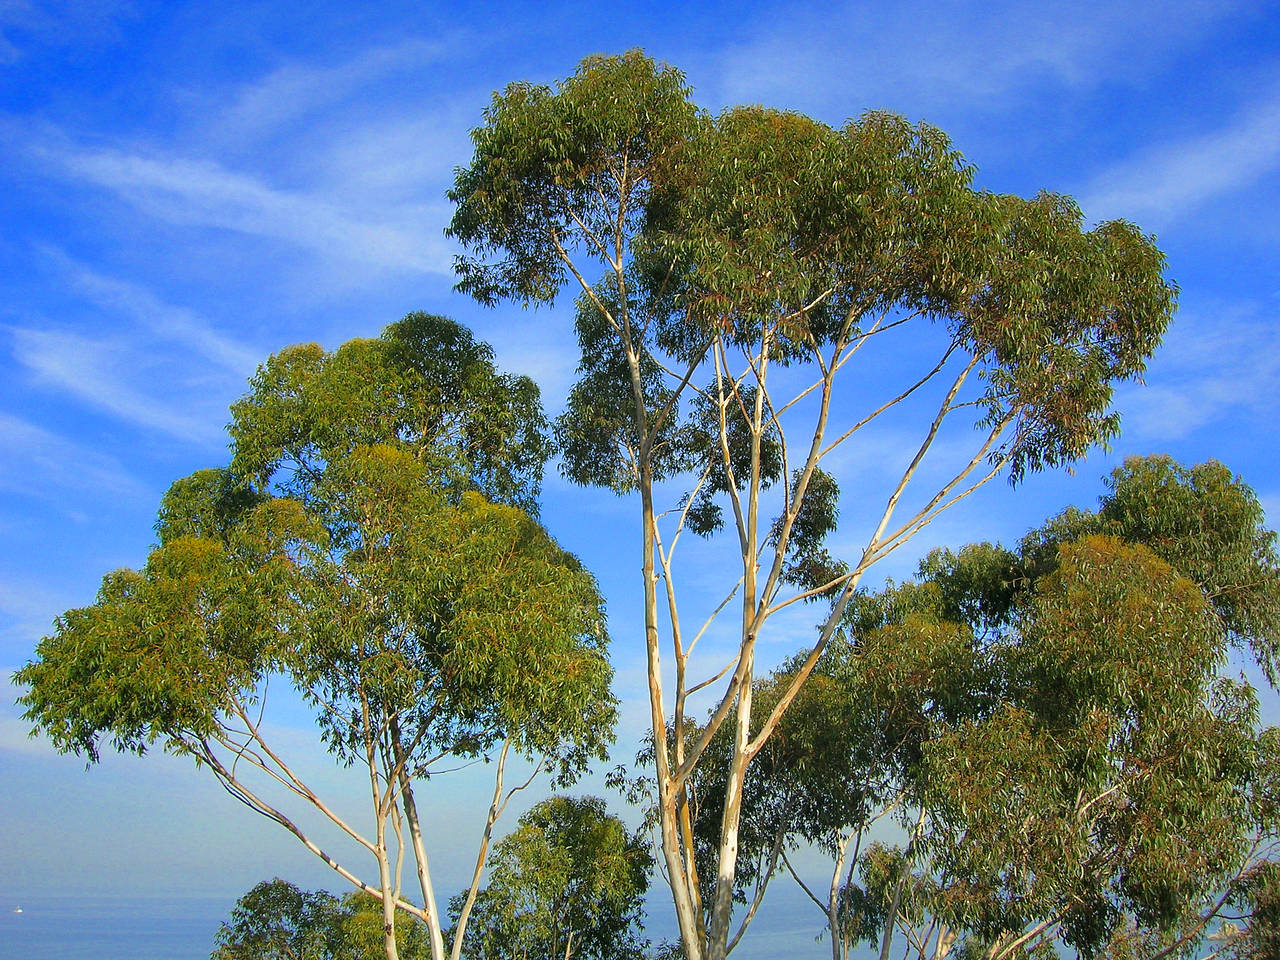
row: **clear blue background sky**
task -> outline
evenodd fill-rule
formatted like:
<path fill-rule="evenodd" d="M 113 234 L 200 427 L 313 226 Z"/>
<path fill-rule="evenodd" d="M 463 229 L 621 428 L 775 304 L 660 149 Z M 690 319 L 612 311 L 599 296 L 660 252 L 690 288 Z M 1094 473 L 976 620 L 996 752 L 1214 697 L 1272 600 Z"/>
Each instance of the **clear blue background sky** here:
<path fill-rule="evenodd" d="M 554 83 L 587 54 L 638 47 L 683 69 L 706 108 L 754 102 L 804 111 L 834 124 L 874 107 L 939 124 L 977 167 L 981 186 L 1029 195 L 1044 187 L 1077 196 L 1089 221 L 1125 216 L 1157 235 L 1181 290 L 1181 311 L 1143 386 L 1120 392 L 1125 428 L 1111 455 L 1094 455 L 1071 476 L 1036 477 L 1014 492 L 999 484 L 927 532 L 886 574 L 902 575 L 928 545 L 1012 538 L 1069 503 L 1093 504 L 1103 475 L 1124 454 L 1167 452 L 1189 463 L 1215 457 L 1245 476 L 1280 522 L 1276 419 L 1280 418 L 1280 17 L 1274 3 L 1183 0 L 737 4 L 253 3 L 0 0 L 0 639 L 0 906 L 51 893 L 237 894 L 272 873 L 336 888 L 339 880 L 180 761 L 110 759 L 94 771 L 27 738 L 8 679 L 63 609 L 89 603 L 104 571 L 144 561 L 158 498 L 173 478 L 225 460 L 225 413 L 258 362 L 285 344 L 314 340 L 331 347 L 418 309 L 455 316 L 495 344 L 502 365 L 537 378 L 551 410 L 560 406 L 575 366 L 566 311 L 482 310 L 452 292 L 445 192 L 492 91 L 515 79 Z M 632 506 L 547 479 L 545 522 L 599 574 L 609 600 L 628 744 L 642 715 L 634 595 L 638 553 Z M 481 782 L 463 779 L 435 801 L 443 890 L 460 884 Z M 285 717 L 283 734 L 306 743 L 305 718 Z"/>

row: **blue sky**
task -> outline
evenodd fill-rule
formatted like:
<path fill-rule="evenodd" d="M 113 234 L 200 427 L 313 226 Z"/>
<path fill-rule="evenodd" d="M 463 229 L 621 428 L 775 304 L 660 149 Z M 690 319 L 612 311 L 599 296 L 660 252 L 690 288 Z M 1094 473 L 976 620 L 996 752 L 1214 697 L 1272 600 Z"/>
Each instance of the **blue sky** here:
<path fill-rule="evenodd" d="M 481 309 L 453 293 L 446 190 L 492 91 L 515 79 L 554 83 L 588 54 L 638 47 L 683 69 L 704 107 L 756 102 L 804 111 L 832 123 L 877 107 L 940 125 L 977 168 L 982 187 L 1028 195 L 1044 188 L 1076 195 L 1089 221 L 1126 217 L 1157 235 L 1181 290 L 1181 311 L 1143 386 L 1119 392 L 1126 427 L 1113 452 L 1013 491 L 998 483 L 939 522 L 885 572 L 901 576 L 928 545 L 1014 537 L 1052 511 L 1096 500 L 1100 477 L 1124 454 L 1167 452 L 1189 463 L 1216 457 L 1244 476 L 1280 523 L 1275 424 L 1280 404 L 1280 14 L 1270 2 L 981 2 L 668 4 L 158 3 L 0 0 L 0 526 L 0 901 L 51 892 L 236 893 L 273 872 L 336 887 L 322 869 L 178 761 L 110 759 L 93 772 L 25 737 L 7 680 L 62 610 L 90 602 L 103 572 L 144 560 L 158 497 L 173 479 L 225 460 L 225 413 L 258 362 L 287 343 L 368 337 L 412 309 L 449 314 L 495 344 L 501 365 L 536 377 L 552 410 L 561 404 L 576 362 L 566 310 Z M 631 505 L 547 479 L 545 522 L 598 573 L 610 604 L 625 718 L 640 717 Z M 438 801 L 441 817 L 463 816 L 481 785 L 466 781 Z M 467 842 L 443 837 L 439 869 L 460 882 Z"/>

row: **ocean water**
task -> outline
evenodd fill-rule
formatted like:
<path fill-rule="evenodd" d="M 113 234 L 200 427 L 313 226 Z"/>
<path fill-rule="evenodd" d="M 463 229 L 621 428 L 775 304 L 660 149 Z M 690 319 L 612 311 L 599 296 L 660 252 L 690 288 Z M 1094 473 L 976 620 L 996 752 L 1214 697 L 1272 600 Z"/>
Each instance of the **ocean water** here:
<path fill-rule="evenodd" d="M 92 898 L 44 897 L 0 905 L 0 960 L 208 960 L 220 922 L 229 915 L 235 898 L 134 898 L 105 896 Z"/>
<path fill-rule="evenodd" d="M 101 896 L 89 898 L 41 897 L 0 904 L 0 960 L 208 960 L 214 946 L 214 936 L 221 922 L 229 916 L 236 897 L 192 897 L 150 898 Z M 830 956 L 830 946 L 813 938 L 821 918 L 794 885 L 782 883 L 772 889 L 758 918 L 733 955 L 734 960 L 772 960 L 783 955 L 790 960 L 824 960 Z M 655 941 L 674 932 L 658 921 L 647 931 Z M 22 913 L 12 912 L 20 905 Z"/>

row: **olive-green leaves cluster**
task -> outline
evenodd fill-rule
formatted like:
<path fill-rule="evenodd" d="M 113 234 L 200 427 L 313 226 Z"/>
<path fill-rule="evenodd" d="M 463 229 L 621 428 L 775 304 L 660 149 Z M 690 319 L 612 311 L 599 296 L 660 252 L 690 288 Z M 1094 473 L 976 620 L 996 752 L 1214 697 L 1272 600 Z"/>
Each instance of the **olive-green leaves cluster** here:
<path fill-rule="evenodd" d="M 578 309 L 584 349 L 583 377 L 560 429 L 570 478 L 618 488 L 637 443 L 618 443 L 639 386 L 624 370 L 603 382 L 602 364 L 621 364 L 623 347 L 670 366 L 669 389 L 685 367 L 709 361 L 712 344 L 760 349 L 775 363 L 812 361 L 821 346 L 852 342 L 877 315 L 917 312 L 946 326 L 957 346 L 978 359 L 987 386 L 981 398 L 989 425 L 1009 420 L 1017 426 L 1004 448 L 1014 474 L 1071 461 L 1118 429 L 1109 406 L 1113 382 L 1138 376 L 1171 317 L 1176 290 L 1163 276 L 1163 257 L 1148 238 L 1126 222 L 1107 222 L 1085 232 L 1080 211 L 1070 199 L 1046 193 L 1029 200 L 974 189 L 971 169 L 940 130 L 886 113 L 869 113 L 837 129 L 798 114 L 756 107 L 733 108 L 714 118 L 692 104 L 680 72 L 634 53 L 589 59 L 556 89 L 517 83 L 498 93 L 473 137 L 476 151 L 449 194 L 458 206 L 449 232 L 469 251 L 458 259 L 459 287 L 486 302 L 512 297 L 531 303 L 551 302 L 570 278 L 591 288 Z M 614 346 L 602 347 L 601 335 L 612 329 Z M 606 438 L 617 443 L 608 466 Z"/>
<path fill-rule="evenodd" d="M 1253 492 L 1217 462 L 1184 468 L 1164 456 L 1129 460 L 1111 476 L 1097 512 L 1070 509 L 1027 536 L 1016 552 L 985 544 L 930 557 L 921 572 L 939 587 L 944 613 L 968 623 L 1000 666 L 990 712 L 941 729 L 927 747 L 922 772 L 931 819 L 934 869 L 954 881 L 940 896 L 938 911 L 990 940 L 1061 911 L 1059 935 L 1088 955 L 1128 938 L 1153 954 L 1195 931 L 1219 891 L 1234 888 L 1255 841 L 1276 836 L 1274 732 L 1257 730 L 1257 696 L 1247 684 L 1219 675 L 1230 645 L 1245 645 L 1270 676 L 1274 669 L 1276 595 L 1280 594 L 1280 561 Z"/>
<path fill-rule="evenodd" d="M 1277 682 L 1277 667 L 1280 662 L 1280 583 L 1275 574 L 1280 562 L 1275 534 L 1265 528 L 1265 514 L 1253 490 L 1223 465 L 1212 460 L 1186 468 L 1165 455 L 1145 458 L 1131 458 L 1111 475 L 1097 512 L 1069 509 L 1027 536 L 1020 547 L 1024 577 L 1039 577 L 1057 562 L 1059 544 L 1094 532 L 1142 543 L 1199 586 L 1210 602 L 1221 626 L 1235 646 L 1247 647 L 1274 687 Z"/>
<path fill-rule="evenodd" d="M 461 170 L 449 197 L 458 205 L 449 232 L 477 255 L 458 259 L 459 288 L 488 303 L 514 296 L 528 304 L 552 302 L 568 275 L 556 245 L 572 244 L 573 223 L 580 223 L 597 233 L 609 234 L 619 211 L 634 231 L 659 211 L 647 201 L 676 176 L 675 165 L 687 139 L 706 121 L 689 101 L 683 77 L 675 69 L 659 68 L 636 51 L 621 57 L 590 57 L 554 93 L 546 87 L 516 82 L 495 95 L 481 126 L 471 133 L 476 150 L 471 165 Z"/>
<path fill-rule="evenodd" d="M 949 916 L 989 937 L 1030 924 L 1054 907 L 1065 909 L 1064 937 L 1087 952 L 1098 948 L 1125 915 L 1147 928 L 1173 929 L 1198 899 L 1229 881 L 1246 850 L 1253 826 L 1241 790 L 1252 778 L 1255 716 L 1248 691 L 1214 683 L 1224 640 L 1201 590 L 1144 547 L 1093 535 L 1061 548 L 1058 567 L 1037 584 L 1017 619 L 1017 635 L 999 652 L 1005 689 L 989 713 L 939 731 L 927 748 L 926 773 L 937 869 L 959 881 L 945 897 Z"/>
<path fill-rule="evenodd" d="M 222 923 L 215 937 L 217 945 L 210 960 L 377 960 L 384 956 L 381 902 L 365 892 L 352 892 L 340 898 L 324 890 L 306 891 L 280 878 L 257 883 L 234 904 L 229 920 Z M 422 925 L 406 915 L 396 917 L 395 932 L 399 956 L 405 960 L 423 960 L 430 956 L 430 947 Z"/>
<path fill-rule="evenodd" d="M 348 341 L 330 354 L 315 344 L 294 345 L 269 358 L 252 380 L 250 393 L 233 406 L 230 430 L 234 446 L 233 474 L 262 487 L 273 485 L 292 496 L 308 499 L 315 480 L 327 467 L 358 447 L 389 442 L 409 452 L 427 468 L 436 486 L 453 491 L 477 489 L 491 499 L 534 512 L 544 463 L 549 453 L 537 386 L 528 378 L 498 372 L 489 345 L 475 340 L 467 329 L 443 317 L 414 312 L 388 327 L 378 339 Z"/>
<path fill-rule="evenodd" d="M 1280 583 L 1280 564 L 1252 490 L 1215 462 L 1186 469 L 1163 457 L 1130 460 L 1112 476 L 1098 512 L 1070 511 L 1028 535 L 1016 551 L 987 543 L 934 552 L 921 563 L 919 579 L 856 597 L 845 612 L 845 634 L 827 652 L 758 758 L 743 800 L 741 897 L 767 868 L 774 844 L 812 843 L 845 863 L 835 907 L 844 941 L 878 944 L 900 878 L 899 919 L 921 930 L 937 921 L 960 936 L 956 949 L 990 949 L 1046 922 L 1044 942 L 1060 937 L 1089 957 L 1127 942 L 1141 956 L 1215 928 L 1200 921 L 1223 891 L 1267 904 L 1266 870 L 1250 861 L 1255 843 L 1280 837 L 1280 758 L 1276 730 L 1258 730 L 1257 694 L 1222 669 L 1232 643 L 1254 649 L 1264 666 L 1273 647 L 1272 605 Z M 729 746 L 720 742 L 694 780 L 698 837 L 711 850 Z M 906 866 L 904 849 L 856 849 L 857 839 L 883 809 L 896 810 L 905 830 L 920 829 Z M 756 684 L 755 697 L 766 713 L 796 666 L 789 663 Z"/>
<path fill-rule="evenodd" d="M 301 609 L 294 589 L 302 551 L 325 533 L 292 502 L 268 500 L 238 514 L 238 523 L 196 535 L 202 518 L 216 517 L 222 505 L 185 500 L 184 492 L 222 492 L 221 476 L 208 470 L 177 484 L 166 499 L 162 530 L 165 538 L 140 571 L 122 569 L 106 575 L 94 605 L 65 612 L 36 650 L 37 659 L 18 672 L 15 679 L 30 689 L 19 701 L 28 708 L 26 716 L 60 749 L 98 760 L 100 740 L 106 737 L 115 749 L 142 753 L 156 739 L 177 752 L 193 750 L 200 739 L 213 735 L 228 700 L 248 699 L 282 653 L 281 643 Z"/>
<path fill-rule="evenodd" d="M 201 471 L 174 484 L 160 505 L 159 543 L 142 570 L 110 573 L 95 604 L 65 614 L 16 679 L 30 689 L 22 698 L 29 718 L 61 748 L 97 758 L 101 739 L 140 753 L 152 742 L 202 757 L 233 717 L 240 727 L 269 677 L 282 677 L 313 705 L 325 743 L 341 762 L 363 761 L 373 741 L 413 775 L 425 774 L 433 757 L 478 755 L 504 739 L 523 755 L 548 758 L 564 779 L 604 752 L 614 716 L 602 603 L 592 577 L 521 508 L 533 504 L 547 445 L 535 386 L 495 370 L 490 349 L 444 318 L 412 314 L 374 340 L 352 341 L 330 354 L 313 345 L 290 348 L 266 361 L 233 411 L 231 467 Z"/>
<path fill-rule="evenodd" d="M 465 939 L 468 956 L 481 960 L 504 960 L 513 956 L 553 960 L 572 955 L 587 960 L 640 960 L 647 955 L 648 941 L 642 937 L 643 902 L 654 861 L 643 833 L 630 834 L 623 823 L 609 813 L 599 798 L 554 796 L 538 804 L 520 818 L 519 827 L 496 844 L 487 887 L 479 893 Z M 450 905 L 455 914 L 460 910 L 466 894 L 459 894 Z"/>

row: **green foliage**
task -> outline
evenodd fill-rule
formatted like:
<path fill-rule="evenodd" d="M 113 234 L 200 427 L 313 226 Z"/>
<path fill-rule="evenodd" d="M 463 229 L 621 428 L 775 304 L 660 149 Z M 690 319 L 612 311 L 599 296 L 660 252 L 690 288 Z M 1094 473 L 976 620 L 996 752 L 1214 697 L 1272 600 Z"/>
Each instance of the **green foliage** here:
<path fill-rule="evenodd" d="M 1246 847 L 1249 822 L 1241 794 L 1253 735 L 1250 711 L 1233 709 L 1242 691 L 1222 691 L 1232 703 L 1216 706 L 1208 701 L 1221 650 L 1208 605 L 1201 591 L 1144 548 L 1093 536 L 1063 549 L 1059 567 L 1038 586 L 1004 662 L 1010 677 L 1006 694 L 992 714 L 940 731 L 927 748 L 926 778 L 937 869 L 958 884 L 946 907 L 951 920 L 990 938 L 1066 907 L 1065 936 L 1086 952 L 1097 949 L 1121 915 L 1133 915 L 1143 927 L 1176 926 L 1185 908 L 1227 882 Z"/>
<path fill-rule="evenodd" d="M 1216 463 L 1184 468 L 1163 457 L 1130 460 L 1112 475 L 1098 514 L 1071 509 L 1025 538 L 1017 555 L 991 546 L 932 556 L 921 570 L 940 584 L 946 613 L 995 630 L 993 652 L 1003 674 L 993 712 L 939 730 L 926 751 L 925 781 L 932 828 L 933 869 L 953 880 L 936 908 L 951 921 L 990 939 L 1061 911 L 1061 936 L 1087 954 L 1101 950 L 1126 921 L 1157 951 L 1194 928 L 1219 889 L 1232 886 L 1258 837 L 1274 836 L 1272 731 L 1257 731 L 1257 697 L 1247 685 L 1218 676 L 1229 642 L 1244 640 L 1268 670 L 1273 599 L 1280 586 L 1280 564 L 1251 490 Z"/>
<path fill-rule="evenodd" d="M 448 233 L 481 256 L 458 258 L 459 288 L 488 303 L 513 296 L 527 303 L 552 302 L 568 274 L 555 246 L 570 233 L 562 225 L 575 218 L 596 231 L 608 233 L 623 191 L 614 175 L 616 158 L 624 157 L 630 178 L 645 185 L 664 182 L 673 171 L 687 135 L 706 121 L 688 101 L 683 75 L 671 68 L 659 68 L 637 51 L 621 57 L 590 57 L 553 94 L 547 87 L 516 83 L 495 95 L 481 125 L 471 133 L 476 150 L 471 165 L 460 171 L 449 197 L 458 205 Z M 661 198 L 652 206 L 635 203 L 623 211 L 635 228 L 643 217 L 660 214 Z M 481 259 L 492 254 L 500 258 L 491 263 Z"/>
<path fill-rule="evenodd" d="M 311 347 L 291 348 L 267 361 L 234 411 L 232 469 L 200 472 L 174 484 L 162 503 L 159 544 L 142 571 L 110 574 L 95 606 L 67 613 L 20 674 L 28 716 L 61 747 L 97 759 L 99 737 L 137 753 L 159 738 L 176 751 L 195 751 L 252 699 L 265 676 L 282 673 L 313 704 L 328 747 L 344 763 L 362 757 L 369 724 L 387 736 L 398 726 L 416 775 L 439 753 L 474 757 L 507 737 L 525 755 L 552 755 L 566 780 L 603 749 L 613 715 L 602 607 L 593 579 L 519 508 L 491 501 L 470 486 L 510 491 L 516 503 L 532 498 L 524 477 L 546 454 L 534 388 L 492 370 L 489 350 L 449 321 L 414 313 L 375 341 L 353 341 L 330 355 Z M 362 724 L 350 720 L 361 708 L 371 713 Z"/>
<path fill-rule="evenodd" d="M 837 858 L 883 808 L 897 804 L 906 830 L 921 815 L 923 832 L 909 869 L 902 848 L 863 848 L 837 888 L 840 934 L 850 943 L 878 943 L 900 880 L 899 921 L 921 931 L 935 919 L 959 934 L 958 956 L 983 955 L 1042 922 L 1053 921 L 1027 951 L 1060 936 L 1086 956 L 1126 949 L 1151 956 L 1194 931 L 1224 889 L 1255 917 L 1256 938 L 1267 936 L 1267 871 L 1249 866 L 1253 846 L 1280 836 L 1280 733 L 1258 729 L 1257 694 L 1245 683 L 1219 675 L 1232 641 L 1265 647 L 1267 641 L 1230 624 L 1267 625 L 1280 570 L 1251 490 L 1215 463 L 1184 469 L 1165 458 L 1132 459 L 1112 477 L 1099 514 L 1071 510 L 1026 537 L 1017 552 L 989 543 L 935 551 L 922 561 L 918 580 L 857 596 L 845 612 L 846 634 L 826 654 L 756 761 L 743 800 L 741 899 L 761 879 L 774 844 L 812 843 Z M 719 736 L 694 780 L 695 828 L 706 861 L 711 855 L 729 753 Z M 796 666 L 788 663 L 754 689 L 761 710 L 769 711 Z"/>
<path fill-rule="evenodd" d="M 516 752 L 569 784 L 593 758 L 604 759 L 615 716 L 603 607 L 594 579 L 529 516 L 548 449 L 535 386 L 495 371 L 490 349 L 451 321 L 414 313 L 374 340 L 352 341 L 330 354 L 313 345 L 290 348 L 267 360 L 233 409 L 231 466 L 181 479 L 165 494 L 157 527 L 159 541 L 142 570 L 108 574 L 95 605 L 66 613 L 17 676 L 27 717 L 61 749 L 97 760 L 103 743 L 140 754 L 157 742 L 206 766 L 231 794 L 286 828 L 350 880 L 382 897 L 344 903 L 343 957 L 373 954 L 416 956 L 441 934 L 428 874 L 419 873 L 423 906 L 399 905 L 425 924 L 391 936 L 390 917 L 400 892 L 387 831 L 407 828 L 416 849 L 423 839 L 411 781 L 430 776 L 443 761 Z M 322 744 L 340 765 L 366 767 L 374 815 L 373 839 L 361 835 L 322 801 L 262 734 L 267 689 L 284 683 L 314 709 Z M 321 812 L 378 859 L 378 888 L 331 859 L 260 788 L 277 783 Z M 284 904 L 295 913 L 320 908 L 306 900 Z"/>
<path fill-rule="evenodd" d="M 1107 529 L 1128 540 L 1144 543 L 1201 587 L 1233 640 L 1247 645 L 1273 685 L 1277 684 L 1277 659 L 1280 655 L 1280 580 L 1274 575 L 1280 564 L 1275 534 L 1265 528 L 1265 514 L 1254 492 L 1220 463 L 1210 461 L 1187 468 L 1166 457 L 1130 459 L 1110 477 L 1108 494 L 1103 497 L 1099 517 Z"/>
<path fill-rule="evenodd" d="M 551 302 L 568 278 L 572 253 L 600 261 L 606 274 L 579 306 L 584 375 L 558 428 L 571 479 L 615 486 L 624 469 L 603 464 L 602 424 L 630 420 L 638 380 L 622 363 L 665 353 L 680 364 L 697 363 L 717 337 L 741 347 L 767 340 L 774 363 L 811 359 L 814 347 L 850 338 L 862 316 L 893 309 L 918 310 L 947 322 L 957 343 L 982 360 L 989 387 L 982 400 L 993 423 L 1016 411 L 1021 425 L 1009 451 L 1015 474 L 1073 460 L 1118 429 L 1109 407 L 1112 381 L 1138 376 L 1170 319 L 1175 290 L 1162 276 L 1163 256 L 1130 224 L 1109 221 L 1085 233 L 1080 212 L 1071 199 L 1044 193 L 1030 201 L 973 190 L 972 170 L 938 129 L 874 111 L 838 130 L 798 114 L 745 106 L 711 119 L 691 103 L 680 72 L 634 53 L 590 59 L 555 89 L 516 83 L 497 95 L 473 137 L 476 151 L 449 194 L 458 206 L 449 232 L 471 252 L 458 259 L 459 288 L 487 302 L 512 296 L 528 303 Z M 650 393 L 646 409 L 663 407 Z"/>
<path fill-rule="evenodd" d="M 342 935 L 343 913 L 338 899 L 325 891 L 310 892 L 301 890 L 287 881 L 276 878 L 256 885 L 239 899 L 233 908 L 230 920 L 222 924 L 216 935 L 217 949 L 213 952 L 211 960 L 344 960 L 354 955 L 344 948 Z"/>
<path fill-rule="evenodd" d="M 174 752 L 190 752 L 200 740 L 214 735 L 228 701 L 249 697 L 282 653 L 280 645 L 301 609 L 292 586 L 298 576 L 299 552 L 324 533 L 290 501 L 267 500 L 242 515 L 240 522 L 212 537 L 178 536 L 154 549 L 142 571 L 120 570 L 106 575 L 94 606 L 69 611 L 56 620 L 54 633 L 40 642 L 36 660 L 18 672 L 17 680 L 31 689 L 18 701 L 28 707 L 27 716 L 60 748 L 98 760 L 100 739 L 107 736 L 115 749 L 140 753 L 159 738 Z M 180 483 L 165 500 L 174 517 L 183 491 L 202 485 Z M 211 514 L 213 509 L 194 508 L 191 514 Z"/>
<path fill-rule="evenodd" d="M 806 702 L 791 687 L 805 682 L 866 568 L 975 486 L 1007 466 L 1012 477 L 1076 460 L 1118 430 L 1110 399 L 1115 383 L 1139 376 L 1172 316 L 1176 294 L 1154 242 L 1128 223 L 1110 221 L 1088 230 L 1071 199 L 1046 193 L 1029 200 L 974 190 L 972 168 L 937 128 L 874 111 L 836 128 L 793 112 L 738 106 L 713 117 L 694 105 L 680 73 L 635 51 L 616 57 L 591 57 L 555 88 L 517 83 L 496 94 L 473 138 L 474 154 L 449 193 L 457 208 L 449 232 L 465 249 L 457 262 L 458 288 L 485 302 L 553 303 L 565 284 L 576 285 L 580 375 L 554 432 L 570 480 L 639 495 L 645 552 L 642 560 L 658 807 L 668 877 L 689 956 L 722 959 L 727 947 L 738 850 L 766 873 L 783 809 L 805 809 L 795 793 L 751 800 L 746 766 L 769 761 L 766 739 L 789 736 L 778 720 Z M 973 675 L 991 679 L 989 646 L 1000 631 L 1009 631 L 1028 577 L 994 549 L 938 559 L 937 582 L 884 603 L 854 601 L 852 620 L 881 617 L 875 644 L 851 641 L 854 661 L 881 645 L 920 670 L 903 675 L 886 663 L 884 689 L 858 689 L 871 717 L 888 710 L 905 725 L 884 754 L 848 751 L 891 779 L 916 766 L 928 731 L 963 714 L 961 685 Z M 705 732 L 684 715 L 687 663 L 669 554 L 684 529 L 706 536 L 728 527 L 741 549 L 742 642 Z M 856 565 L 832 556 L 825 545 L 838 522 L 841 491 L 821 458 L 947 368 L 952 384 Z M 845 422 L 834 381 L 871 338 L 904 324 L 933 325 L 941 357 L 886 391 L 888 399 L 860 422 Z M 778 708 L 763 722 L 743 694 L 753 684 L 754 648 L 770 616 L 796 599 L 831 601 L 810 652 L 756 690 L 759 709 Z M 947 417 L 970 417 L 986 439 L 916 517 L 895 529 L 892 513 Z M 965 654 L 970 664 L 953 684 L 927 654 L 900 656 L 920 630 L 948 664 Z M 676 677 L 671 731 L 656 644 L 668 625 Z M 654 502 L 677 479 L 684 484 L 671 510 Z M 737 837 L 739 796 L 752 840 Z M 921 619 L 887 620 L 920 601 Z M 1003 693 L 994 685 L 975 700 L 985 709 Z M 659 615 L 658 583 L 666 581 L 668 618 Z M 680 820 L 694 805 L 705 834 Z M 716 890 L 704 897 L 697 876 L 715 878 Z M 720 725 L 737 729 L 721 743 Z"/>
<path fill-rule="evenodd" d="M 520 818 L 518 829 L 501 840 L 495 848 L 488 887 L 479 892 L 465 938 L 466 955 L 482 960 L 517 958 L 556 960 L 575 956 L 584 960 L 638 960 L 646 955 L 647 942 L 641 938 L 643 900 L 653 863 L 645 836 L 628 834 L 623 823 L 607 813 L 603 800 L 559 796 L 543 801 Z M 457 916 L 466 898 L 465 892 L 453 898 L 450 909 Z"/>
<path fill-rule="evenodd" d="M 251 381 L 251 392 L 234 406 L 230 429 L 234 446 L 232 473 L 263 488 L 273 483 L 283 492 L 304 499 L 316 495 L 310 488 L 327 467 L 361 446 L 389 442 L 409 452 L 426 467 L 435 485 L 442 490 L 477 489 L 488 498 L 534 512 L 543 465 L 549 452 L 537 386 L 527 378 L 497 372 L 491 349 L 463 327 L 443 317 L 414 312 L 387 328 L 378 339 L 348 341 L 330 355 L 314 344 L 295 345 L 270 358 Z"/>
<path fill-rule="evenodd" d="M 229 921 L 220 926 L 211 960 L 380 960 L 384 955 L 381 904 L 376 897 L 354 891 L 340 899 L 325 891 L 305 891 L 279 878 L 257 884 L 236 902 Z M 431 954 L 421 925 L 404 915 L 396 918 L 396 939 L 400 956 L 406 960 L 424 960 Z"/>

